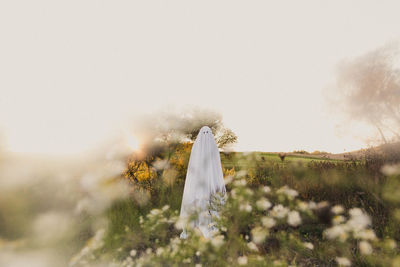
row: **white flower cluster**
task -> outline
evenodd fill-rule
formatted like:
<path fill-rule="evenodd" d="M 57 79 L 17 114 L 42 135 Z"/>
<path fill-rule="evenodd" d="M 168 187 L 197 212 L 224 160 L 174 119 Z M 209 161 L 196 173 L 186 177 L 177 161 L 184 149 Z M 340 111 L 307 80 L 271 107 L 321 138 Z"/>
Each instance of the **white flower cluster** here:
<path fill-rule="evenodd" d="M 336 261 L 339 266 L 351 266 L 351 262 L 348 258 L 344 257 L 336 257 Z"/>
<path fill-rule="evenodd" d="M 73 266 L 84 265 L 88 262 L 86 261 L 94 258 L 93 253 L 93 252 L 99 249 L 104 246 L 104 242 L 103 240 L 105 233 L 105 229 L 99 229 L 92 238 L 88 240 L 84 247 L 81 249 L 79 253 L 74 256 L 71 260 L 69 264 L 69 266 Z"/>
<path fill-rule="evenodd" d="M 238 179 L 240 180 L 236 180 L 232 183 L 236 186 L 245 186 L 246 184 L 246 180 L 244 179 Z"/>
<path fill-rule="evenodd" d="M 184 257 L 182 263 L 188 264 L 200 267 L 203 266 L 199 263 L 193 262 L 193 257 L 181 253 L 186 253 L 187 243 L 178 237 L 170 238 L 168 245 L 161 247 L 155 248 L 154 250 L 151 248 L 147 248 L 144 253 L 142 252 L 138 258 L 136 250 L 131 250 L 130 254 L 123 262 L 122 266 L 126 267 L 139 266 L 153 266 L 155 257 L 161 258 L 165 258 Z M 195 246 L 199 249 L 195 252 L 195 256 L 199 257 L 205 253 L 205 251 L 211 247 L 216 250 L 222 247 L 225 243 L 225 237 L 222 235 L 217 233 L 209 238 L 204 238 L 201 232 L 197 228 L 193 228 L 191 235 L 191 242 L 195 242 Z"/>
<path fill-rule="evenodd" d="M 359 208 L 353 208 L 349 210 L 349 218 L 347 222 L 345 217 L 341 215 L 338 215 L 333 218 L 333 222 L 334 226 L 325 230 L 323 235 L 328 239 L 332 240 L 336 239 L 342 242 L 344 242 L 352 235 L 355 239 L 359 240 L 358 246 L 360 253 L 364 255 L 368 255 L 373 253 L 373 248 L 369 241 L 373 241 L 377 239 L 374 231 L 368 227 L 372 226 L 370 217 Z M 339 266 L 350 266 L 351 264 L 350 260 L 344 257 L 337 257 L 336 260 Z M 344 209 L 340 206 L 334 206 L 331 211 L 335 214 L 339 214 L 344 212 Z"/>
<path fill-rule="evenodd" d="M 251 212 L 252 211 L 252 207 L 249 202 L 244 202 L 246 203 L 240 204 L 239 209 L 241 211 Z"/>
<path fill-rule="evenodd" d="M 289 199 L 293 199 L 298 196 L 298 192 L 295 190 L 290 188 L 286 185 L 282 187 L 277 190 L 276 193 L 281 194 L 282 194 L 286 195 Z"/>
<path fill-rule="evenodd" d="M 257 207 L 261 210 L 268 210 L 272 205 L 270 201 L 269 203 L 269 200 L 263 197 L 259 199 L 256 203 Z"/>
<path fill-rule="evenodd" d="M 282 231 L 280 225 L 296 227 L 308 220 L 308 216 L 314 218 L 314 211 L 329 208 L 329 203 L 325 201 L 317 203 L 312 201 L 308 202 L 296 199 L 299 195 L 297 191 L 286 186 L 274 190 L 267 186 L 262 187 L 257 191 L 246 186 L 246 181 L 243 177 L 232 181 L 233 188 L 230 192 L 230 200 L 226 206 L 235 212 L 240 211 L 239 216 L 248 220 L 253 213 L 257 215 L 248 234 L 239 234 L 246 249 L 241 251 L 237 255 L 228 257 L 227 261 L 231 264 L 244 266 L 251 265 L 258 259 L 265 260 L 265 256 L 260 254 L 263 250 L 263 245 L 268 243 L 267 238 L 276 238 L 276 231 Z M 197 228 L 189 229 L 191 238 L 183 241 L 177 237 L 170 239 L 168 244 L 163 246 L 131 251 L 122 264 L 127 267 L 152 265 L 155 260 L 163 262 L 164 260 L 177 259 L 182 264 L 201 267 L 196 258 L 202 257 L 215 256 L 219 253 L 224 253 L 225 245 L 231 242 L 229 235 L 225 236 L 225 232 L 231 233 L 232 229 L 228 221 L 224 226 L 218 225 L 216 232 L 209 238 L 204 238 L 201 232 Z M 324 238 L 331 240 L 338 240 L 344 242 L 352 238 L 357 241 L 358 250 L 361 255 L 370 255 L 375 252 L 372 245 L 376 245 L 377 237 L 371 227 L 371 218 L 360 208 L 349 209 L 347 214 L 344 207 L 340 205 L 335 205 L 330 210 L 333 215 L 332 226 L 324 231 Z M 152 210 L 145 216 L 140 219 L 142 227 L 151 230 L 157 225 L 166 222 L 174 224 L 177 229 L 181 229 L 188 223 L 176 215 L 168 216 L 170 208 L 166 205 L 162 208 Z M 306 242 L 295 236 L 291 242 L 297 242 L 307 254 L 314 253 L 314 243 Z M 339 256 L 335 258 L 337 265 L 342 266 L 352 266 L 351 258 Z M 273 265 L 285 265 L 284 260 L 274 260 Z M 396 242 L 387 242 L 387 247 L 396 248 Z M 294 231 L 285 226 L 283 231 Z M 273 203 L 276 198 L 278 203 Z M 317 251 L 319 254 L 320 246 Z"/>
<path fill-rule="evenodd" d="M 287 223 L 291 226 L 295 227 L 301 224 L 302 220 L 300 214 L 297 210 L 291 210 L 287 207 L 286 207 L 281 204 L 276 204 L 270 211 L 270 215 L 275 218 L 280 219 L 287 217 Z M 283 194 L 287 196 L 291 200 L 295 199 L 298 195 L 297 191 L 288 187 L 289 186 L 283 186 L 275 192 L 278 194 Z M 273 205 L 268 201 L 263 198 L 256 202 L 259 207 L 263 207 L 264 209 L 268 209 Z M 304 212 L 308 211 L 311 209 L 310 205 L 302 201 L 298 201 L 298 209 Z M 263 224 L 266 226 L 275 225 L 275 220 L 272 224 L 271 220 L 264 219 Z"/>
<path fill-rule="evenodd" d="M 142 216 L 139 219 L 140 224 L 144 224 L 144 221 L 150 229 L 154 229 L 161 224 L 167 223 L 172 224 L 176 223 L 178 219 L 174 217 L 176 216 L 168 216 L 167 213 L 170 209 L 169 205 L 165 205 L 160 209 L 153 209 L 146 215 L 147 219 L 145 222 Z"/>
<path fill-rule="evenodd" d="M 261 244 L 265 239 L 268 235 L 268 230 L 262 227 L 256 227 L 251 230 L 251 232 L 252 238 L 255 244 Z"/>
<path fill-rule="evenodd" d="M 239 265 L 246 265 L 248 264 L 248 260 L 247 256 L 242 256 L 238 257 L 237 261 Z"/>
<path fill-rule="evenodd" d="M 282 204 L 279 204 L 274 206 L 271 212 L 271 215 L 274 217 L 281 219 L 285 217 L 286 217 L 289 212 L 289 210 L 288 208 L 283 206 Z"/>
<path fill-rule="evenodd" d="M 323 235 L 328 239 L 337 239 L 343 242 L 346 241 L 351 233 L 355 239 L 368 240 L 375 240 L 376 236 L 372 229 L 367 228 L 371 226 L 371 220 L 369 216 L 360 209 L 358 208 L 353 208 L 348 211 L 350 218 L 346 221 L 345 217 L 341 215 L 338 215 L 333 218 L 333 222 L 334 226 L 325 230 Z M 333 213 L 337 213 L 338 209 L 335 205 Z"/>

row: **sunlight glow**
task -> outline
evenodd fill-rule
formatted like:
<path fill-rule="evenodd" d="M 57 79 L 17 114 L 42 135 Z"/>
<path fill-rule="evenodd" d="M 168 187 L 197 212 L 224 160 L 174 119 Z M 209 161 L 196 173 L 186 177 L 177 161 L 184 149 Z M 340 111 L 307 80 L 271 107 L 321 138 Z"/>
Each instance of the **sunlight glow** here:
<path fill-rule="evenodd" d="M 126 135 L 127 145 L 128 143 L 129 148 L 133 150 L 134 151 L 140 150 L 139 149 L 139 143 L 137 139 L 132 135 Z"/>

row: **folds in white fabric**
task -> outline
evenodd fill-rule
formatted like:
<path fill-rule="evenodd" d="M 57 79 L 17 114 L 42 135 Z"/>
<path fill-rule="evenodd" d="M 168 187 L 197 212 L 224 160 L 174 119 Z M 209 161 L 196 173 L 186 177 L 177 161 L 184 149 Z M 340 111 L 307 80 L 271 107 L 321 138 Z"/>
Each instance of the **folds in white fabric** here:
<path fill-rule="evenodd" d="M 213 225 L 213 216 L 218 216 L 218 206 L 224 204 L 224 197 L 226 191 L 224 181 L 219 151 L 215 141 L 214 137 L 210 128 L 204 125 L 201 129 L 193 145 L 189 161 L 182 200 L 180 216 L 183 218 L 189 218 L 192 214 L 197 214 L 196 219 L 190 222 L 190 227 L 198 227 L 205 237 L 209 237 L 211 232 L 216 229 Z M 186 232 L 181 235 L 185 236 Z"/>

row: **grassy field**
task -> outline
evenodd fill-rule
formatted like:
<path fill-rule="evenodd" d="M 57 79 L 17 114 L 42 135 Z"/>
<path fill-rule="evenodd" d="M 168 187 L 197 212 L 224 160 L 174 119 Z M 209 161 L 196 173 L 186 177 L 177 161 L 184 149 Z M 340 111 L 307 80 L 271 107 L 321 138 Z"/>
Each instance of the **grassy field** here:
<path fill-rule="evenodd" d="M 396 259 L 397 248 L 387 249 L 387 244 L 396 243 L 400 237 L 396 216 L 398 208 L 396 202 L 389 201 L 385 196 L 391 178 L 381 173 L 382 162 L 368 159 L 353 161 L 347 161 L 311 155 L 288 155 L 282 161 L 277 153 L 256 152 L 248 153 L 238 153 L 221 154 L 221 159 L 226 177 L 234 176 L 234 182 L 228 183 L 227 188 L 231 200 L 222 212 L 224 216 L 219 222 L 226 231 L 221 233 L 224 244 L 229 244 L 230 249 L 222 250 L 211 246 L 206 250 L 209 255 L 203 259 L 196 257 L 187 259 L 182 258 L 197 252 L 192 249 L 199 249 L 201 242 L 196 238 L 180 243 L 186 256 L 157 255 L 157 245 L 153 242 L 161 242 L 161 247 L 166 250 L 171 250 L 171 242 L 179 233 L 179 229 L 170 225 L 159 226 L 153 219 L 152 213 L 160 213 L 158 220 L 174 220 L 178 214 L 183 187 L 188 154 L 180 154 L 185 160 L 173 168 L 179 169 L 172 185 L 166 186 L 162 179 L 150 185 L 149 202 L 143 206 L 129 200 L 115 205 L 109 210 L 108 217 L 111 222 L 105 248 L 110 251 L 123 250 L 119 254 L 121 258 L 129 257 L 129 251 L 144 251 L 150 247 L 152 258 L 148 258 L 145 252 L 135 262 L 159 265 L 179 265 L 186 259 L 187 266 L 191 266 L 192 260 L 205 265 L 240 265 L 242 260 L 253 266 L 268 266 L 274 263 L 283 267 L 293 263 L 300 266 L 318 265 L 325 266 L 346 265 L 346 259 L 341 262 L 341 258 L 348 259 L 353 265 L 368 266 L 386 266 Z M 264 211 L 259 209 L 257 203 L 266 199 L 274 206 L 282 205 L 295 214 L 299 213 L 302 217 L 302 224 L 294 227 L 283 220 L 275 217 L 276 226 L 270 229 L 260 222 L 274 216 L 274 210 Z M 363 231 L 374 236 L 366 239 L 359 238 L 357 232 L 345 232 L 345 222 L 352 222 L 351 210 L 356 210 L 366 221 Z M 336 232 L 339 228 L 335 227 L 335 220 L 345 220 L 338 226 L 343 227 L 341 235 L 332 239 L 326 238 L 326 234 L 332 227 Z M 144 229 L 149 226 L 149 236 L 138 234 L 136 229 Z M 372 245 L 374 253 L 381 253 L 379 258 L 370 256 L 369 249 Z M 257 239 L 255 231 L 261 231 L 261 237 L 267 232 L 268 238 Z M 342 215 L 332 212 L 333 207 L 344 210 Z M 313 244 L 313 250 L 304 250 L 303 244 Z M 246 186 L 242 187 L 235 182 L 236 179 L 245 181 Z M 262 193 L 266 185 L 273 193 L 268 194 Z M 127 237 L 126 226 L 132 231 L 132 237 Z M 143 218 L 150 220 L 149 224 L 143 227 Z M 168 206 L 168 214 L 159 211 Z M 295 192 L 295 197 L 281 192 L 291 192 Z M 360 248 L 360 244 L 368 248 L 367 252 Z M 317 208 L 313 208 L 311 203 L 316 203 Z M 164 230 L 170 233 L 161 234 Z M 247 209 L 252 212 L 242 212 Z M 188 252 L 187 247 L 192 247 Z"/>
<path fill-rule="evenodd" d="M 336 159 L 332 159 L 327 157 L 323 155 L 320 156 L 316 155 L 308 155 L 290 154 L 286 155 L 284 160 L 282 161 L 280 157 L 279 158 L 279 153 L 265 152 L 235 152 L 227 154 L 221 153 L 221 161 L 224 167 L 229 168 L 242 168 L 249 164 L 249 157 L 256 161 L 260 162 L 288 164 L 295 162 L 303 162 L 305 163 L 313 161 L 316 162 L 326 161 L 333 162 L 341 162 L 344 160 Z"/>
<path fill-rule="evenodd" d="M 36 179 L 29 184 L 13 185 L 7 190 L 3 188 L 0 197 L 0 263 L 14 255 L 17 260 L 26 259 L 25 263 L 35 261 L 30 255 L 46 255 L 52 260 L 50 265 L 42 262 L 37 266 L 63 266 L 67 263 L 72 266 L 278 266 L 400 266 L 399 248 L 397 244 L 400 240 L 400 170 L 393 156 L 372 155 L 354 160 L 344 160 L 324 155 L 287 154 L 283 162 L 277 153 L 256 152 L 248 153 L 220 153 L 227 190 L 225 205 L 219 207 L 220 217 L 214 219 L 219 230 L 213 238 L 205 239 L 194 229 L 189 229 L 190 238 L 183 240 L 178 238 L 184 224 L 178 217 L 191 147 L 183 144 L 155 157 L 143 157 L 138 160 L 122 158 L 113 162 L 96 160 L 94 165 L 85 161 L 83 172 L 75 170 L 72 177 L 80 176 L 80 180 L 63 178 L 71 169 L 71 165 L 64 169 L 62 178 L 54 179 L 61 172 L 59 167 L 34 174 Z M 5 165 L 14 170 L 19 163 Z"/>

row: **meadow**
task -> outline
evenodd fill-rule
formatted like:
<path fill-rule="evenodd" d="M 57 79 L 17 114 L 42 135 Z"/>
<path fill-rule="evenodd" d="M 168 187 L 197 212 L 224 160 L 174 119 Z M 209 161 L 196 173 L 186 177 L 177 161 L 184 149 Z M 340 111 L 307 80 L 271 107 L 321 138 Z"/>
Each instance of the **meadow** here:
<path fill-rule="evenodd" d="M 227 205 L 221 208 L 222 215 L 218 222 L 220 231 L 212 240 L 205 240 L 195 230 L 187 241 L 178 238 L 182 226 L 178 218 L 189 149 L 177 149 L 177 153 L 172 156 L 167 168 L 160 171 L 160 176 L 131 183 L 136 193 L 141 192 L 146 200 L 133 198 L 116 203 L 107 211 L 107 217 L 110 223 L 105 235 L 101 253 L 96 256 L 116 259 L 126 266 L 222 266 L 230 265 L 273 266 L 399 266 L 399 261 L 397 243 L 400 237 L 398 199 L 391 194 L 397 185 L 397 171 L 381 172 L 385 162 L 380 156 L 350 161 L 328 159 L 316 156 L 289 155 L 282 161 L 278 154 L 261 152 L 245 153 L 222 153 L 221 158 L 228 190 Z M 174 178 L 168 177 L 172 171 Z M 133 178 L 128 175 L 124 179 Z"/>
<path fill-rule="evenodd" d="M 86 168 L 83 177 L 79 171 L 73 185 L 67 184 L 65 179 L 60 183 L 50 186 L 48 180 L 36 181 L 36 186 L 15 187 L 6 194 L 2 193 L 0 240 L 0 263 L 9 262 L 15 257 L 24 261 L 19 265 L 15 258 L 13 266 L 23 266 L 35 260 L 29 257 L 34 251 L 43 257 L 49 256 L 43 266 L 278 266 L 400 266 L 399 248 L 400 232 L 398 225 L 400 220 L 400 169 L 394 156 L 377 153 L 370 153 L 361 158 L 350 160 L 329 159 L 325 156 L 289 154 L 282 160 L 277 153 L 252 152 L 248 153 L 236 152 L 220 153 L 227 190 L 226 205 L 210 202 L 220 210 L 220 217 L 216 219 L 218 230 L 212 238 L 206 239 L 195 229 L 189 229 L 189 239 L 181 240 L 179 235 L 186 222 L 179 220 L 179 211 L 191 146 L 188 142 L 143 157 L 124 156 L 109 164 L 110 155 L 102 162 Z M 47 176 L 52 177 L 53 173 L 46 172 Z"/>

